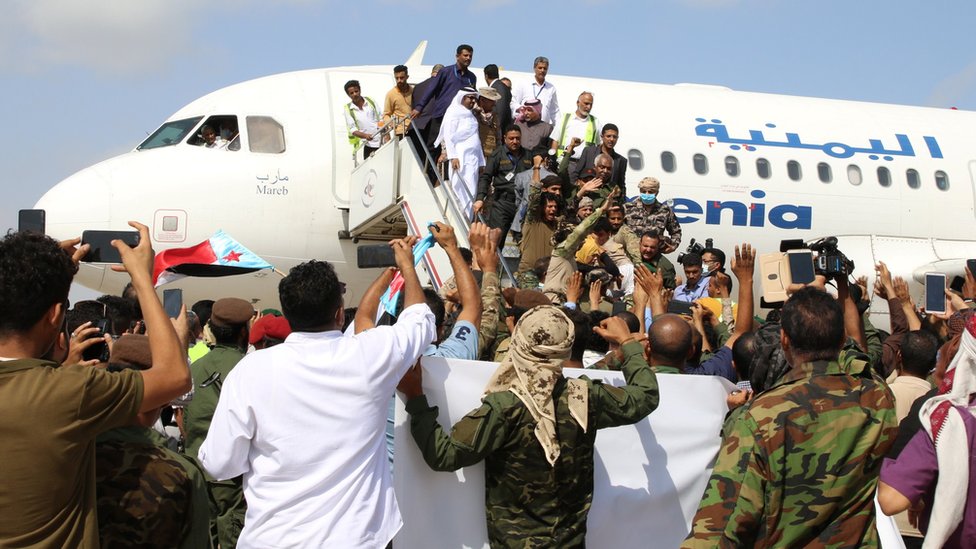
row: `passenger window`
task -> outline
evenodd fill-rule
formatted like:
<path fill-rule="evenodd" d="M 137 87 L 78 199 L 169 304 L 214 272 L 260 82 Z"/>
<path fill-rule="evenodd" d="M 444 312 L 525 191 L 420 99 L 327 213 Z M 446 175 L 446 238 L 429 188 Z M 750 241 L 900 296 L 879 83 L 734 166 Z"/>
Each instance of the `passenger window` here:
<path fill-rule="evenodd" d="M 817 165 L 818 176 L 821 182 L 826 183 L 830 183 L 832 180 L 832 171 L 829 164 L 821 162 Z"/>
<path fill-rule="evenodd" d="M 643 165 L 644 161 L 642 152 L 636 149 L 629 149 L 627 157 L 628 155 L 629 169 L 637 171 L 643 170 Z"/>
<path fill-rule="evenodd" d="M 732 156 L 727 156 L 725 159 L 725 170 L 727 174 L 732 177 L 737 177 L 739 174 L 739 163 L 736 157 Z"/>
<path fill-rule="evenodd" d="M 860 185 L 862 182 L 862 174 L 859 166 L 853 164 L 849 164 L 847 168 L 847 174 L 849 182 L 853 185 Z"/>
<path fill-rule="evenodd" d="M 661 152 L 661 166 L 664 171 L 668 173 L 674 173 L 676 170 L 676 163 L 674 154 L 668 151 Z"/>
<path fill-rule="evenodd" d="M 946 173 L 940 170 L 935 172 L 935 179 L 938 190 L 947 191 L 949 188 L 949 181 L 948 177 Z"/>
<path fill-rule="evenodd" d="M 787 162 L 787 170 L 788 176 L 791 180 L 796 181 L 800 181 L 802 177 L 802 172 L 801 167 L 798 161 L 792 160 Z"/>
<path fill-rule="evenodd" d="M 137 150 L 145 150 L 173 145 L 181 142 L 200 121 L 203 117 L 194 117 L 165 123 L 153 133 L 137 147 Z"/>
<path fill-rule="evenodd" d="M 764 158 L 758 158 L 756 161 L 756 166 L 757 172 L 759 177 L 763 179 L 769 179 L 771 175 L 771 168 L 770 164 L 768 160 Z"/>
<path fill-rule="evenodd" d="M 250 152 L 275 154 L 282 153 L 286 150 L 285 143 L 285 138 L 283 128 L 277 121 L 270 117 L 264 116 L 249 116 L 246 118 L 249 147 Z"/>
<path fill-rule="evenodd" d="M 702 154 L 698 153 L 693 156 L 693 164 L 695 172 L 699 174 L 704 175 L 708 173 L 708 165 L 707 158 Z"/>
<path fill-rule="evenodd" d="M 233 115 L 216 115 L 207 118 L 203 125 L 198 129 L 195 135 L 188 140 L 187 144 L 218 150 L 228 150 L 235 151 L 240 149 L 239 130 L 237 117 Z"/>
<path fill-rule="evenodd" d="M 921 185 L 919 174 L 917 170 L 913 169 L 908 169 L 906 172 L 907 182 L 909 187 L 913 189 L 918 189 Z"/>
<path fill-rule="evenodd" d="M 880 167 L 877 169 L 877 173 L 879 184 L 883 187 L 890 187 L 892 182 L 890 172 L 886 167 Z"/>

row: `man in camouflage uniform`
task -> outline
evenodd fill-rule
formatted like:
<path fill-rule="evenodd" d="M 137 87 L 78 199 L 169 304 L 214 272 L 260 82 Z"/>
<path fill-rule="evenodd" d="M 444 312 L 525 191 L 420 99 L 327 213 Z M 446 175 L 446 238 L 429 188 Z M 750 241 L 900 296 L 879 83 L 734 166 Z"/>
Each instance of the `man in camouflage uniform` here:
<path fill-rule="evenodd" d="M 481 406 L 459 421 L 448 436 L 437 422 L 437 407 L 430 407 L 422 392 L 420 367 L 415 367 L 406 375 L 398 388 L 408 400 L 406 408 L 411 417 L 411 431 L 428 465 L 437 471 L 453 471 L 485 460 L 486 508 L 489 543 L 493 547 L 582 547 L 586 532 L 586 518 L 593 498 L 593 451 L 597 429 L 638 422 L 655 409 L 659 401 L 657 379 L 643 358 L 643 348 L 620 318 L 607 318 L 597 330 L 602 337 L 621 345 L 626 386 L 617 388 L 586 378 L 568 380 L 562 376 L 562 363 L 569 357 L 574 339 L 574 325 L 560 308 L 544 304 L 527 312 L 518 322 L 508 355 L 490 380 Z"/>
<path fill-rule="evenodd" d="M 626 225 L 635 233 L 639 235 L 648 232 L 654 232 L 661 236 L 662 253 L 666 254 L 674 252 L 681 243 L 681 228 L 674 213 L 668 205 L 657 200 L 660 189 L 660 183 L 656 178 L 648 177 L 641 180 L 638 185 L 639 197 L 631 202 L 625 204 L 624 209 Z"/>
<path fill-rule="evenodd" d="M 807 287 L 792 295 L 782 310 L 782 351 L 791 367 L 777 383 L 752 401 L 730 427 L 689 534 L 682 547 L 877 547 L 879 543 L 875 520 L 874 496 L 882 460 L 897 435 L 893 396 L 864 360 L 837 361 L 845 336 L 842 306 L 832 297 L 818 288 Z"/>
<path fill-rule="evenodd" d="M 214 304 L 209 324 L 217 345 L 207 354 L 191 365 L 195 394 L 183 413 L 186 432 L 186 455 L 198 460 L 198 451 L 206 438 L 219 398 L 222 385 L 233 368 L 243 358 L 248 340 L 248 325 L 254 313 L 252 306 L 247 301 L 236 298 L 223 298 Z M 224 481 L 217 481 L 207 474 L 207 482 L 211 500 L 211 531 L 215 547 L 218 543 L 222 549 L 235 547 L 244 523 L 246 508 L 241 477 Z"/>
<path fill-rule="evenodd" d="M 673 290 L 676 286 L 676 270 L 672 263 L 663 254 L 661 250 L 662 240 L 657 233 L 652 232 L 642 233 L 640 240 L 640 251 L 642 264 L 648 268 L 652 273 L 656 273 L 660 271 L 665 288 Z"/>
<path fill-rule="evenodd" d="M 190 459 L 168 449 L 165 437 L 151 428 L 159 416 L 159 408 L 153 411 L 138 414 L 133 425 L 110 430 L 97 437 L 95 447 L 95 470 L 99 539 L 101 547 L 144 547 L 202 549 L 210 547 L 209 524 L 209 500 L 204 474 L 197 464 Z M 110 372 L 125 369 L 145 370 L 152 366 L 148 338 L 142 335 L 125 334 L 113 345 L 109 366 Z"/>

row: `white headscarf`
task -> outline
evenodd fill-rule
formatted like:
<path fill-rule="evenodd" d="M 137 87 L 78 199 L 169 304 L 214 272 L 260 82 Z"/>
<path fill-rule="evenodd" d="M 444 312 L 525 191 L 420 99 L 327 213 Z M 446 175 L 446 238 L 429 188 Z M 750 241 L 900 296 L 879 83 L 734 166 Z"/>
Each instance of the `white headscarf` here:
<path fill-rule="evenodd" d="M 962 521 L 968 491 L 972 476 L 969 470 L 969 443 L 962 413 L 976 414 L 969 401 L 976 392 L 976 316 L 971 316 L 961 337 L 959 349 L 948 367 L 937 395 L 931 398 L 922 405 L 919 415 L 923 427 L 932 440 L 935 447 L 939 472 L 929 524 L 922 548 L 940 548 Z"/>
<path fill-rule="evenodd" d="M 478 91 L 471 87 L 465 87 L 458 91 L 455 97 L 446 111 L 442 121 L 438 135 L 434 143 L 436 147 L 445 141 L 445 129 L 451 127 L 451 122 L 456 119 L 465 120 L 469 117 L 472 123 L 466 124 L 459 124 L 458 129 L 464 133 L 450 136 L 456 142 L 462 141 L 470 137 L 478 132 L 477 119 L 471 109 L 466 108 L 462 103 L 465 96 L 473 95 L 477 97 Z"/>

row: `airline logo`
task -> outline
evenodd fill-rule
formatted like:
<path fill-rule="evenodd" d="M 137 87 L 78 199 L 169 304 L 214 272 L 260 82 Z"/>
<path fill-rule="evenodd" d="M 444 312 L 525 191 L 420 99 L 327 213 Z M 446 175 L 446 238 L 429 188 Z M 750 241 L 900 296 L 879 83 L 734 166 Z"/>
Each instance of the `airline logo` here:
<path fill-rule="evenodd" d="M 706 225 L 729 225 L 737 227 L 766 227 L 767 224 L 780 229 L 793 229 L 808 230 L 812 228 L 813 210 L 812 206 L 791 204 L 768 205 L 757 201 L 767 196 L 765 192 L 759 189 L 751 191 L 750 196 L 757 200 L 746 205 L 742 202 L 729 200 L 708 200 L 702 203 L 690 198 L 679 197 L 669 201 L 679 223 L 684 224 L 695 223 L 703 220 Z"/>
<path fill-rule="evenodd" d="M 709 139 L 709 146 L 718 143 L 728 144 L 731 150 L 755 151 L 764 147 L 778 147 L 805 150 L 819 150 L 831 157 L 841 159 L 850 158 L 856 154 L 867 154 L 869 159 L 876 160 L 892 161 L 895 156 L 916 157 L 915 147 L 907 134 L 893 134 L 898 146 L 888 146 L 881 138 L 868 139 L 868 146 L 860 146 L 834 141 L 819 143 L 806 142 L 796 132 L 781 132 L 774 123 L 766 123 L 762 130 L 748 129 L 749 137 L 732 137 L 724 124 L 718 119 L 695 118 L 699 124 L 695 127 L 695 135 Z M 943 154 L 936 138 L 932 136 L 922 136 L 922 140 L 932 159 L 943 159 Z"/>

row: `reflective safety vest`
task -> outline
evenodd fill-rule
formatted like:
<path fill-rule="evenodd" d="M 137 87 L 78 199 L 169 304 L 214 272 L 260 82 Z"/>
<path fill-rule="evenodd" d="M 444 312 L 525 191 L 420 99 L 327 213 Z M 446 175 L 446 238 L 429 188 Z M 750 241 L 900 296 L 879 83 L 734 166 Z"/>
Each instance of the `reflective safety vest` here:
<path fill-rule="evenodd" d="M 587 115 L 587 123 L 582 146 L 585 145 L 592 145 L 596 143 L 596 118 L 592 115 Z M 564 141 L 568 122 L 571 116 L 575 116 L 575 113 L 565 113 L 563 119 L 559 136 L 558 145 L 557 158 L 561 158 L 565 151 Z"/>
<path fill-rule="evenodd" d="M 353 130 L 349 129 L 347 125 L 347 134 L 349 142 L 354 149 L 358 149 L 362 140 L 362 138 L 353 135 Z M 359 122 L 352 109 L 352 102 L 348 102 L 345 106 L 347 112 L 353 121 L 355 126 L 355 130 L 360 130 Z M 378 116 L 379 112 L 376 108 L 375 104 L 371 98 L 364 96 L 365 101 L 367 101 L 377 115 Z"/>

